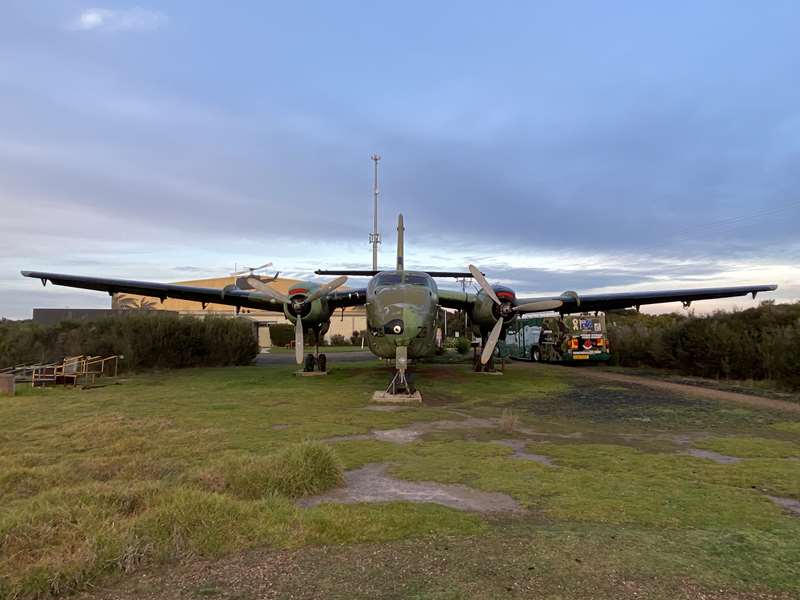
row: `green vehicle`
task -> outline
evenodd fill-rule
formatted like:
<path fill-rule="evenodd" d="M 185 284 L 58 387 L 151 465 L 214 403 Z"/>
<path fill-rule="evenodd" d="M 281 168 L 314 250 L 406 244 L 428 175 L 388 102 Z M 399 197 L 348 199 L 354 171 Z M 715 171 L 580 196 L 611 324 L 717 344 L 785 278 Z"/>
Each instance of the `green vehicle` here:
<path fill-rule="evenodd" d="M 568 316 L 539 317 L 519 319 L 508 329 L 505 341 L 506 350 L 511 358 L 545 362 L 598 361 L 607 361 L 610 357 L 608 337 L 604 315 L 566 315 Z"/>

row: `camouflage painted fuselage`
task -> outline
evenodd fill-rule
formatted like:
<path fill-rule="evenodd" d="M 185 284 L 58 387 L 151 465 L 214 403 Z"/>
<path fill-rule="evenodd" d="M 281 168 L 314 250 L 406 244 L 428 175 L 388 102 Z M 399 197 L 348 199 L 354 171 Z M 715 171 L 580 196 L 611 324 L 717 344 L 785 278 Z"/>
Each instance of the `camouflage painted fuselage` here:
<path fill-rule="evenodd" d="M 395 358 L 397 347 L 406 346 L 408 358 L 420 358 L 431 355 L 435 349 L 435 332 L 437 324 L 438 290 L 433 278 L 424 272 L 406 271 L 385 271 L 372 278 L 368 286 L 366 306 L 368 333 L 367 338 L 370 349 L 377 356 L 385 358 Z"/>

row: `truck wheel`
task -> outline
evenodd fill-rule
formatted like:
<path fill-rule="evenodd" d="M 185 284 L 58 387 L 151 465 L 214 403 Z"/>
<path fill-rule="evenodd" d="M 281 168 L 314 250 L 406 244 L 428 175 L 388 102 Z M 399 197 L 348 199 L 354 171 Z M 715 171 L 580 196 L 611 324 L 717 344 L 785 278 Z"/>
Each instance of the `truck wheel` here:
<path fill-rule="evenodd" d="M 531 349 L 531 357 L 532 361 L 537 362 L 541 362 L 541 352 L 539 347 L 534 345 Z"/>

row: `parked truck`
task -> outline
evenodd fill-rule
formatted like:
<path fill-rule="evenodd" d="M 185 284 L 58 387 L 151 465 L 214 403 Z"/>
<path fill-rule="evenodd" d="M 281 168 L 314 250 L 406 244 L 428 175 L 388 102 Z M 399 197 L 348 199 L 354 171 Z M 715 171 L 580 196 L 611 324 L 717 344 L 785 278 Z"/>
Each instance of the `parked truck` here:
<path fill-rule="evenodd" d="M 572 315 L 518 319 L 508 330 L 505 340 L 506 351 L 511 358 L 545 362 L 598 361 L 607 361 L 610 357 L 610 352 L 604 314 L 596 315 Z"/>

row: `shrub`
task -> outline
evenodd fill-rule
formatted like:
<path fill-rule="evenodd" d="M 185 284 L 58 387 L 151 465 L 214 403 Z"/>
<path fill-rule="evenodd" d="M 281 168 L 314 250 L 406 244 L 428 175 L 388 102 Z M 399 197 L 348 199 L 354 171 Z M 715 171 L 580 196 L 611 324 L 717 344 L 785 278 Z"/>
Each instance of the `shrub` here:
<path fill-rule="evenodd" d="M 456 338 L 455 347 L 459 354 L 464 355 L 468 353 L 470 348 L 471 348 L 471 344 L 469 340 L 464 336 Z"/>
<path fill-rule="evenodd" d="M 350 343 L 343 335 L 339 334 L 333 334 L 330 339 L 330 345 L 335 346 L 341 346 L 350 345 Z"/>
<path fill-rule="evenodd" d="M 350 339 L 351 344 L 354 345 L 361 346 L 363 341 L 365 343 L 366 334 L 367 334 L 366 330 L 362 330 L 358 331 L 355 331 L 351 334 Z"/>
<path fill-rule="evenodd" d="M 269 326 L 270 337 L 272 345 L 278 347 L 284 347 L 295 340 L 295 328 L 293 325 L 284 323 L 285 324 L 277 324 Z"/>
<path fill-rule="evenodd" d="M 90 322 L 64 322 L 48 328 L 32 322 L 0 322 L 0 366 L 23 364 L 55 362 L 72 355 L 124 355 L 125 359 L 120 362 L 120 369 L 136 371 L 157 368 L 176 368 L 200 366 L 223 366 L 249 364 L 259 351 L 252 320 L 212 317 L 199 319 L 154 311 L 135 311 L 128 315 L 109 317 Z"/>
<path fill-rule="evenodd" d="M 800 345 L 800 303 L 776 305 L 766 301 L 756 308 L 732 312 L 720 312 L 701 317 L 670 314 L 657 316 L 641 315 L 631 311 L 612 312 L 607 315 L 612 361 L 623 366 L 649 366 L 673 369 L 685 374 L 713 378 L 734 379 L 773 380 L 791 389 L 800 389 L 800 373 L 792 350 Z"/>

